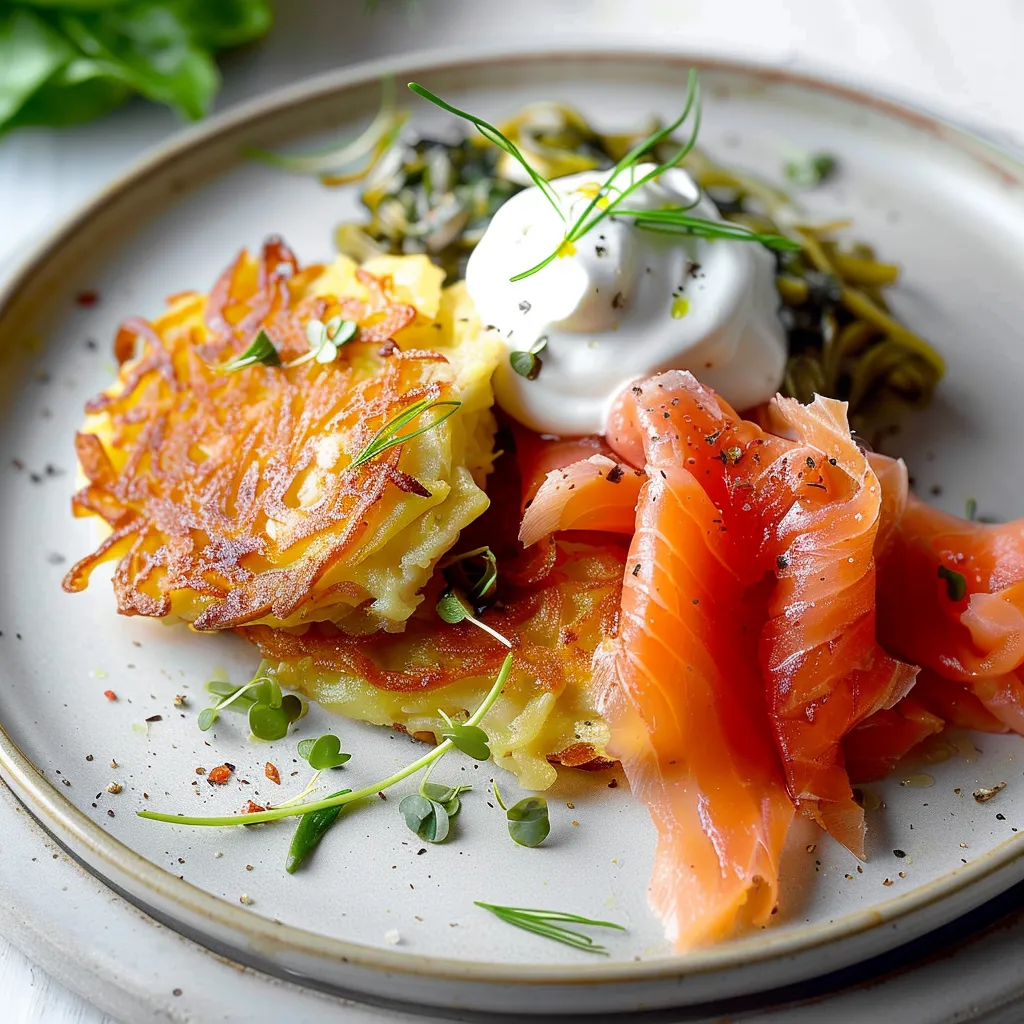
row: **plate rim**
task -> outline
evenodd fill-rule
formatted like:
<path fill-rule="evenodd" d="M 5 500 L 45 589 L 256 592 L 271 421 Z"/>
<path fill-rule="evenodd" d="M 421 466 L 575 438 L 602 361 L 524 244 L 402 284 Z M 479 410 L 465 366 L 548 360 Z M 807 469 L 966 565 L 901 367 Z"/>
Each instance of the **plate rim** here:
<path fill-rule="evenodd" d="M 1024 858 L 1024 831 L 1002 842 L 974 861 L 877 905 L 821 923 L 761 934 L 706 948 L 643 960 L 551 965 L 542 962 L 508 963 L 477 961 L 384 949 L 322 934 L 254 914 L 159 867 L 104 830 L 46 780 L 0 723 L 0 772 L 42 824 L 82 845 L 94 858 L 130 878 L 140 889 L 251 941 L 253 949 L 272 947 L 367 969 L 441 981 L 548 986 L 603 983 L 628 984 L 667 980 L 746 967 L 817 950 L 898 922 L 985 881 Z M 364 62 L 324 73 L 246 101 L 147 150 L 127 169 L 60 220 L 6 273 L 0 287 L 0 324 L 37 273 L 95 216 L 143 183 L 147 176 L 178 158 L 292 109 L 399 74 L 470 70 L 474 66 L 549 64 L 562 58 L 591 63 L 655 60 L 666 64 L 745 76 L 767 84 L 789 84 L 861 106 L 934 136 L 976 160 L 1007 185 L 1024 185 L 1024 154 L 1013 144 L 877 90 L 804 68 L 796 69 L 704 49 L 690 51 L 643 45 L 587 41 L 579 46 L 557 44 L 544 48 L 462 46 L 427 49 Z"/>

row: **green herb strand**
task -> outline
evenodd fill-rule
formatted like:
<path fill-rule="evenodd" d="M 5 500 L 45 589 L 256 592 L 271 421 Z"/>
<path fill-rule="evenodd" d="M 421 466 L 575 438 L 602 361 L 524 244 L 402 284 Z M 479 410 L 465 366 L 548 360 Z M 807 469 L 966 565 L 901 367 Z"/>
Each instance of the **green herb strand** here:
<path fill-rule="evenodd" d="M 414 403 L 383 426 L 349 464 L 349 469 L 357 469 L 376 458 L 391 448 L 405 443 L 426 432 L 439 426 L 461 407 L 461 400 L 435 400 L 423 399 Z M 398 432 L 423 414 L 435 409 L 442 409 L 441 413 L 428 424 L 404 434 Z"/>
<path fill-rule="evenodd" d="M 223 364 L 219 368 L 222 373 L 229 374 L 254 365 L 276 366 L 280 364 L 280 358 L 276 348 L 267 333 L 261 328 L 254 337 L 249 346 L 236 357 Z"/>
<path fill-rule="evenodd" d="M 474 900 L 474 905 L 486 910 L 508 924 L 552 940 L 584 951 L 607 956 L 608 951 L 604 946 L 598 945 L 588 936 L 564 927 L 560 923 L 572 923 L 590 927 L 600 927 L 626 931 L 625 927 L 616 923 L 592 919 L 564 912 L 502 906 Z"/>
<path fill-rule="evenodd" d="M 445 740 L 418 759 L 382 781 L 342 795 L 288 807 L 277 807 L 261 812 L 228 816 L 198 817 L 148 811 L 136 812 L 140 818 L 174 824 L 222 827 L 257 824 L 342 806 L 373 796 L 422 770 L 454 748 L 455 744 L 450 740 Z M 469 726 L 477 726 L 498 699 L 511 671 L 514 656 L 510 653 L 506 658 L 490 691 L 465 724 Z"/>
<path fill-rule="evenodd" d="M 534 183 L 546 197 L 561 220 L 565 220 L 559 197 L 549 182 L 534 169 L 520 151 L 498 128 L 476 116 L 451 105 L 434 94 L 418 83 L 410 82 L 407 87 L 414 93 L 424 99 L 472 124 L 483 137 L 518 161 Z"/>
<path fill-rule="evenodd" d="M 967 589 L 966 577 L 961 573 L 940 564 L 937 571 L 938 578 L 945 580 L 947 595 L 950 600 L 956 602 L 963 600 L 966 595 Z"/>

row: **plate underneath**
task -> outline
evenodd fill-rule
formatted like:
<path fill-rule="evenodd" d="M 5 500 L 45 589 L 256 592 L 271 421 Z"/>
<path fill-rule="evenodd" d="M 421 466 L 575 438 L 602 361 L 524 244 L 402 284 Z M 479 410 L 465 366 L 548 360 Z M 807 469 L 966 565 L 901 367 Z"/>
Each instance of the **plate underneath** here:
<path fill-rule="evenodd" d="M 205 738 L 194 726 L 204 681 L 217 671 L 247 679 L 257 660 L 242 642 L 114 616 L 110 591 L 98 574 L 88 594 L 69 597 L 58 589 L 66 564 L 93 543 L 92 527 L 69 519 L 73 436 L 82 402 L 114 376 L 108 347 L 118 321 L 130 313 L 154 313 L 169 292 L 207 287 L 239 247 L 282 233 L 307 262 L 330 257 L 330 226 L 355 210 L 353 196 L 237 160 L 243 140 L 269 145 L 363 116 L 375 103 L 381 66 L 349 71 L 206 127 L 174 143 L 141 174 L 130 175 L 50 246 L 44 261 L 15 284 L 16 301 L 0 312 L 0 490 L 0 554 L 7 584 L 0 594 L 0 721 L 15 745 L 0 743 L 0 764 L 36 813 L 95 870 L 165 919 L 250 963 L 382 995 L 481 1009 L 508 1007 L 509 992 L 530 984 L 530 1010 L 589 1012 L 707 1001 L 721 994 L 762 990 L 872 956 L 982 902 L 1024 875 L 1015 833 L 1024 815 L 1016 737 L 965 739 L 947 761 L 909 768 L 876 788 L 867 865 L 813 832 L 796 830 L 783 868 L 787 883 L 778 924 L 766 933 L 680 959 L 671 956 L 644 901 L 654 836 L 646 813 L 610 775 L 564 774 L 550 794 L 554 836 L 540 851 L 512 847 L 485 793 L 491 769 L 451 758 L 438 777 L 473 781 L 455 841 L 429 849 L 407 833 L 392 799 L 354 813 L 332 834 L 306 872 L 291 878 L 281 868 L 290 829 L 192 830 L 140 821 L 133 812 L 141 807 L 221 814 L 302 788 L 294 741 L 334 727 L 355 755 L 344 778 L 364 784 L 418 755 L 409 739 L 313 713 L 286 742 L 250 746 L 231 719 Z M 974 495 L 985 513 L 1012 516 L 1022 460 L 1015 440 L 1024 426 L 1018 395 L 1024 348 L 1014 342 L 1024 309 L 1018 278 L 1024 259 L 1024 207 L 1007 171 L 1012 162 L 933 122 L 778 73 L 721 66 L 707 69 L 704 144 L 725 160 L 753 168 L 777 169 L 789 148 L 834 152 L 844 168 L 835 184 L 809 197 L 815 213 L 854 215 L 858 233 L 907 269 L 897 303 L 901 316 L 942 348 L 951 366 L 941 397 L 898 438 L 920 489 L 959 510 Z M 605 126 L 633 124 L 677 105 L 685 58 L 575 56 L 393 66 L 485 116 L 505 113 L 527 99 L 558 97 L 577 104 Z M 610 938 L 608 963 L 503 927 L 472 906 L 474 900 L 569 909 L 626 923 L 630 933 Z M 238 767 L 233 784 L 214 790 L 195 774 L 227 760 Z M 975 804 L 972 789 L 1015 781 L 992 804 Z M 263 775 L 266 761 L 277 763 L 286 781 L 279 792 Z M 445 121 L 417 107 L 424 128 L 444 131 Z M 101 296 L 95 306 L 76 305 L 74 296 L 87 288 Z M 173 706 L 177 693 L 191 698 L 188 710 Z"/>

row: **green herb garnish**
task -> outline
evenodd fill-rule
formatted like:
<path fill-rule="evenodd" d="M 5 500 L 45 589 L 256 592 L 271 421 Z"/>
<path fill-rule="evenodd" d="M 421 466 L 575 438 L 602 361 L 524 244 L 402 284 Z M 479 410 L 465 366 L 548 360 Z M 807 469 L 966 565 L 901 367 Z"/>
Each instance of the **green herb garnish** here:
<path fill-rule="evenodd" d="M 584 951 L 605 955 L 609 952 L 605 947 L 595 944 L 590 937 L 562 926 L 561 922 L 593 927 L 609 928 L 625 932 L 625 927 L 616 923 L 591 919 L 578 915 L 562 912 L 501 906 L 474 900 L 475 905 L 488 911 L 506 923 L 541 936 Z"/>
<path fill-rule="evenodd" d="M 691 70 L 688 79 L 687 95 L 683 110 L 671 124 L 652 133 L 632 147 L 617 163 L 576 220 L 568 226 L 560 243 L 551 254 L 535 266 L 512 277 L 513 282 L 522 280 L 538 272 L 560 256 L 574 252 L 576 244 L 605 218 L 619 215 L 634 217 L 637 228 L 662 233 L 686 234 L 709 239 L 714 238 L 758 242 L 777 249 L 800 250 L 801 244 L 778 234 L 756 232 L 728 223 L 691 216 L 688 212 L 698 200 L 687 206 L 655 211 L 630 210 L 622 204 L 639 188 L 680 164 L 694 147 L 700 127 L 701 111 L 699 86 L 696 72 Z M 474 124 L 488 140 L 515 158 L 544 193 L 563 221 L 562 203 L 551 184 L 538 174 L 514 144 L 497 129 L 466 112 L 452 106 L 415 83 L 411 83 L 409 89 L 436 105 Z M 638 167 L 642 159 L 650 154 L 691 117 L 692 112 L 693 120 L 687 140 L 667 158 L 639 177 L 631 173 L 628 185 L 621 178 Z M 520 357 L 513 368 L 524 376 L 537 372 L 539 362 Z"/>
<path fill-rule="evenodd" d="M 818 186 L 834 175 L 838 165 L 835 157 L 826 153 L 817 153 L 787 162 L 784 169 L 786 177 L 795 185 L 800 188 L 812 188 Z"/>
<path fill-rule="evenodd" d="M 497 558 L 488 546 L 484 546 L 446 558 L 440 566 L 454 589 L 463 588 L 476 605 L 493 597 L 497 589 L 498 571 Z"/>
<path fill-rule="evenodd" d="M 456 746 L 451 739 L 444 739 L 439 744 L 415 761 L 380 782 L 344 794 L 289 806 L 279 805 L 264 811 L 237 815 L 203 817 L 179 815 L 150 811 L 136 812 L 140 818 L 174 824 L 221 827 L 256 824 L 343 806 L 376 795 L 434 763 Z M 506 658 L 491 689 L 465 724 L 466 727 L 478 726 L 499 697 L 512 669 L 513 657 L 511 652 Z"/>
<path fill-rule="evenodd" d="M 373 460 L 391 448 L 402 444 L 440 425 L 460 408 L 462 403 L 457 400 L 438 400 L 422 399 L 412 404 L 383 426 L 351 462 L 348 468 L 356 469 Z M 405 434 L 398 433 L 421 415 L 436 409 L 443 411 L 429 423 Z"/>
<path fill-rule="evenodd" d="M 548 181 L 533 168 L 520 151 L 498 128 L 476 116 L 451 105 L 422 86 L 414 82 L 408 84 L 408 88 L 417 95 L 472 124 L 485 139 L 517 160 L 535 184 L 546 197 L 560 219 L 564 222 L 565 217 L 559 197 Z"/>
<path fill-rule="evenodd" d="M 358 325 L 354 322 L 335 315 L 325 323 L 315 319 L 308 321 L 305 328 L 306 338 L 310 345 L 309 352 L 287 363 L 286 368 L 295 367 L 314 360 L 320 364 L 329 364 L 336 359 L 341 346 L 354 338 L 358 330 Z"/>
<path fill-rule="evenodd" d="M 321 771 L 340 767 L 351 759 L 351 755 L 342 752 L 340 739 L 335 735 L 328 733 L 314 739 L 310 738 L 301 741 L 298 745 L 298 755 L 308 762 L 313 769 Z"/>
<path fill-rule="evenodd" d="M 207 691 L 221 698 L 212 706 L 201 711 L 198 717 L 198 725 L 201 731 L 208 731 L 218 719 L 220 712 L 226 710 L 247 713 L 250 732 L 255 738 L 266 741 L 281 739 L 286 735 L 291 724 L 305 715 L 308 707 L 300 697 L 294 694 L 283 694 L 277 680 L 262 667 L 250 682 L 238 687 L 226 682 L 214 681 L 207 683 Z"/>
<path fill-rule="evenodd" d="M 977 521 L 978 505 L 977 500 L 973 497 L 969 497 L 965 503 L 965 518 L 969 521 Z"/>
<path fill-rule="evenodd" d="M 275 366 L 280 365 L 280 358 L 276 348 L 267 333 L 261 328 L 257 333 L 248 347 L 240 354 L 231 360 L 223 364 L 218 368 L 224 373 L 233 373 L 250 366 L 259 364 L 267 366 Z"/>
<path fill-rule="evenodd" d="M 489 739 L 485 731 L 476 725 L 459 723 L 451 719 L 443 710 L 439 710 L 439 714 L 444 721 L 447 727 L 441 734 L 444 739 L 449 741 L 458 749 L 472 758 L 479 761 L 486 761 L 490 759 Z"/>
<path fill-rule="evenodd" d="M 546 348 L 548 340 L 547 336 L 541 336 L 529 350 L 518 350 L 510 353 L 509 359 L 512 370 L 519 375 L 529 380 L 534 380 L 539 376 L 543 363 L 538 354 Z"/>
<path fill-rule="evenodd" d="M 966 596 L 967 585 L 965 576 L 957 571 L 940 564 L 937 573 L 939 577 L 945 581 L 947 594 L 951 601 L 961 601 Z"/>
<path fill-rule="evenodd" d="M 468 621 L 480 628 L 508 647 L 513 646 L 509 640 L 491 627 L 474 616 L 471 608 L 464 597 L 454 588 L 449 587 L 444 590 L 440 596 L 436 608 L 439 615 L 444 621 L 450 624 L 456 624 L 463 621 Z"/>
<path fill-rule="evenodd" d="M 532 848 L 541 845 L 550 833 L 550 825 L 546 800 L 541 797 L 528 797 L 519 801 L 511 807 L 506 807 L 495 781 L 493 787 L 494 796 L 501 809 L 506 811 L 507 825 L 510 837 L 519 845 Z"/>
<path fill-rule="evenodd" d="M 319 844 L 325 834 L 336 822 L 342 811 L 342 806 L 334 806 L 321 810 L 304 814 L 298 824 L 289 848 L 286 861 L 286 871 L 290 874 L 294 874 L 306 859 Z M 350 790 L 344 789 L 330 795 L 329 800 L 349 794 Z"/>

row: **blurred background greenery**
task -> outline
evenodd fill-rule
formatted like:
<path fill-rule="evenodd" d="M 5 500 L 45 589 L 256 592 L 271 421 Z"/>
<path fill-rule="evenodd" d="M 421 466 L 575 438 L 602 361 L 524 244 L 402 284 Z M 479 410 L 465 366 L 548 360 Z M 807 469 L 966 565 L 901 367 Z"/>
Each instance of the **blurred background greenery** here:
<path fill-rule="evenodd" d="M 273 24 L 270 0 L 0 0 L 0 133 L 24 125 L 70 125 L 94 119 L 123 104 L 133 93 L 172 108 L 184 119 L 195 120 L 205 115 L 221 83 L 214 53 L 245 44 L 263 36 Z"/>

